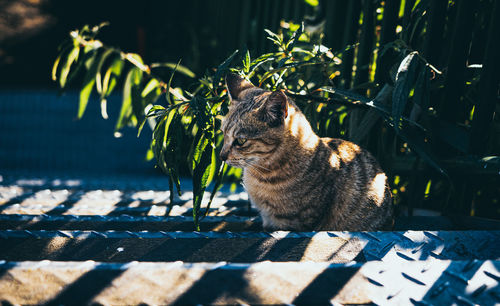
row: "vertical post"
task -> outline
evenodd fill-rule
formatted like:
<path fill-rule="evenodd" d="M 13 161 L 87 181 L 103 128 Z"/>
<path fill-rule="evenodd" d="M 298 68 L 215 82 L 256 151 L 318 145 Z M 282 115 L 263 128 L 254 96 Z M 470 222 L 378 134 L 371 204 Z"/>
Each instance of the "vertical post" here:
<path fill-rule="evenodd" d="M 409 24 L 411 19 L 411 15 L 412 9 L 415 3 L 415 0 L 405 0 L 404 8 L 403 23 L 403 29 L 407 28 Z"/>
<path fill-rule="evenodd" d="M 240 23 L 239 40 L 239 48 L 241 48 L 245 45 L 246 45 L 248 40 L 249 24 L 249 17 L 251 13 L 255 13 L 250 5 L 250 1 L 242 1 L 240 5 L 241 9 L 241 19 Z"/>
<path fill-rule="evenodd" d="M 386 0 L 384 8 L 382 26 L 381 30 L 378 55 L 376 68 L 375 81 L 378 83 L 382 82 L 384 78 L 384 74 L 391 68 L 384 63 L 388 61 L 383 60 L 380 51 L 386 44 L 395 40 L 396 38 L 396 28 L 397 24 L 400 5 L 400 0 Z"/>
<path fill-rule="evenodd" d="M 444 31 L 446 11 L 448 3 L 448 0 L 436 0 L 430 2 L 427 31 L 426 37 L 425 37 L 423 54 L 427 61 L 433 65 L 439 67 L 439 61 L 442 49 L 437 47 L 442 44 Z"/>
<path fill-rule="evenodd" d="M 374 10 L 375 6 L 373 0 L 364 0 L 363 5 L 363 17 L 361 30 L 360 43 L 357 56 L 356 67 L 355 79 L 354 84 L 359 85 L 368 81 L 369 67 L 374 41 Z"/>
<path fill-rule="evenodd" d="M 361 9 L 361 0 L 351 0 L 348 5 L 347 16 L 347 21 L 345 27 L 343 38 L 343 49 L 350 45 L 353 45 L 356 41 L 359 24 L 359 20 Z M 343 53 L 342 58 L 341 76 L 343 80 L 343 88 L 350 88 L 352 79 L 352 68 L 354 57 L 354 49 L 351 49 Z"/>
<path fill-rule="evenodd" d="M 459 1 L 458 13 L 453 32 L 451 50 L 447 66 L 447 74 L 445 82 L 443 99 L 439 108 L 439 114 L 442 119 L 451 122 L 455 122 L 460 114 L 464 113 L 464 105 L 460 102 L 464 87 L 464 81 L 470 42 L 472 37 L 472 29 L 475 9 L 477 5 L 477 0 Z"/>
<path fill-rule="evenodd" d="M 348 4 L 347 1 L 341 0 L 335 0 L 333 1 L 327 1 L 325 7 L 326 13 L 325 36 L 325 45 L 329 47 L 334 51 L 338 51 L 342 48 L 343 36 L 343 30 L 347 22 L 346 17 L 347 17 L 346 13 Z"/>
<path fill-rule="evenodd" d="M 267 35 L 263 30 L 267 28 L 268 29 L 272 31 L 273 30 L 269 25 L 270 12 L 272 4 L 272 2 L 270 1 L 263 1 L 262 4 L 261 20 L 261 28 L 259 28 L 258 38 L 260 34 L 261 40 L 261 53 L 270 51 L 271 46 L 271 42 L 267 39 Z"/>
<path fill-rule="evenodd" d="M 500 51 L 500 6 L 499 1 L 494 1 L 494 6 L 489 28 L 488 39 L 485 52 L 479 86 L 479 100 L 475 107 L 472 124 L 470 153 L 482 154 L 486 154 L 488 136 L 494 114 L 495 107 L 498 100 L 500 77 L 499 71 L 500 69 L 500 61 L 499 57 Z"/>

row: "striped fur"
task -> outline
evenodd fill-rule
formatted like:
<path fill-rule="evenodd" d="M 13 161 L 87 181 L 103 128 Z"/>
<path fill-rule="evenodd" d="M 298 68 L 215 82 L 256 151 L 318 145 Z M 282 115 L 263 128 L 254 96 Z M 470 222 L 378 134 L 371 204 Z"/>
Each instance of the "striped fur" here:
<path fill-rule="evenodd" d="M 392 202 L 386 176 L 372 155 L 355 144 L 341 139 L 320 138 L 315 134 L 306 118 L 293 101 L 288 98 L 281 92 L 270 92 L 257 88 L 234 74 L 226 76 L 226 82 L 231 102 L 230 109 L 223 122 L 224 142 L 220 157 L 230 165 L 244 169 L 243 182 L 252 202 L 260 211 L 265 229 L 305 231 L 320 230 L 348 230 L 352 231 L 388 229 L 392 223 Z"/>

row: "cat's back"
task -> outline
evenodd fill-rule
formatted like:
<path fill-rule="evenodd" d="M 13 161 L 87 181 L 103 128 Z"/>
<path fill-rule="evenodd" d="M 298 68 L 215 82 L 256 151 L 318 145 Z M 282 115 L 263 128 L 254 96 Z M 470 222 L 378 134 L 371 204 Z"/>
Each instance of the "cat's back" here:
<path fill-rule="evenodd" d="M 335 138 L 321 138 L 322 143 L 321 150 L 329 151 L 330 155 L 327 163 L 329 167 L 325 172 L 325 179 L 333 182 L 333 189 L 331 193 L 335 200 L 331 202 L 330 213 L 323 221 L 322 229 L 333 228 L 355 230 L 370 230 L 387 229 L 392 223 L 392 198 L 386 175 L 373 155 L 368 151 L 349 141 Z"/>

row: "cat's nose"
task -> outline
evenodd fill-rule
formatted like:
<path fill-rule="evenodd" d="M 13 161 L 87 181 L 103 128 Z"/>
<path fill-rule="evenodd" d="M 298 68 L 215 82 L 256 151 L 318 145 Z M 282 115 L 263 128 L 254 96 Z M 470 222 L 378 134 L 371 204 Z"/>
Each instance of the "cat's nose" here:
<path fill-rule="evenodd" d="M 219 155 L 219 157 L 222 161 L 226 161 L 228 157 L 229 153 L 230 152 L 226 150 L 222 150 Z"/>

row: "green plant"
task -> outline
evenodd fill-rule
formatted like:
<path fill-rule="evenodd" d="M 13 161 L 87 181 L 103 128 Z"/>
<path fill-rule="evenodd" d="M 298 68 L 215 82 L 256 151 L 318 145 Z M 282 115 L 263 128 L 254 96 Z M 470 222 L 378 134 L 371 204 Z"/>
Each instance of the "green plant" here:
<path fill-rule="evenodd" d="M 59 55 L 54 65 L 52 76 L 62 88 L 78 80 L 78 75 L 84 75 L 80 93 L 78 117 L 83 115 L 94 87 L 101 100 L 101 114 L 106 118 L 106 98 L 121 85 L 123 98 L 121 111 L 116 124 L 116 132 L 128 125 L 137 127 L 139 135 L 146 122 L 153 130 L 150 155 L 154 155 L 159 167 L 169 176 L 171 203 L 175 192 L 180 193 L 178 164 L 185 162 L 192 174 L 194 199 L 193 218 L 198 230 L 200 217 L 206 215 L 212 200 L 224 177 L 241 175 L 241 171 L 224 165 L 217 157 L 223 136 L 219 128 L 221 119 L 227 110 L 228 99 L 224 85 L 224 75 L 230 71 L 240 74 L 259 86 L 271 90 L 282 89 L 298 103 L 319 135 L 349 138 L 371 148 L 382 161 L 389 164 L 398 156 L 417 156 L 412 167 L 417 169 L 423 161 L 441 175 L 440 181 L 449 184 L 449 176 L 442 163 L 434 154 L 433 143 L 441 141 L 432 123 L 439 117 L 430 102 L 430 94 L 442 88 L 441 72 L 432 66 L 421 54 L 410 47 L 408 43 L 415 40 L 424 32 L 420 17 L 397 38 L 379 47 L 377 54 L 381 61 L 387 53 L 392 60 L 382 66 L 392 73 L 383 83 L 376 83 L 371 72 L 367 82 L 355 85 L 348 90 L 337 85 L 352 77 L 342 68 L 348 61 L 348 54 L 360 48 L 356 43 L 336 52 L 321 44 L 322 37 L 305 31 L 302 24 L 284 23 L 278 34 L 267 30 L 267 37 L 273 44 L 276 51 L 253 57 L 248 50 L 235 51 L 212 72 L 196 79 L 192 72 L 178 63 L 160 63 L 146 64 L 138 54 L 127 53 L 107 46 L 95 38 L 103 25 L 71 32 L 70 39 L 61 46 Z M 193 78 L 192 90 L 174 88 L 174 73 L 181 73 Z M 393 173 L 394 191 L 397 204 L 408 183 L 402 180 L 398 173 Z M 204 212 L 201 211 L 203 193 L 212 181 L 214 187 Z M 420 1 L 412 8 L 416 16 L 424 16 L 427 3 Z M 160 77 L 156 71 L 166 68 L 172 70 L 168 80 Z M 376 72 L 378 61 L 372 60 L 369 65 L 372 72 Z M 374 145 L 369 136 L 375 134 L 378 142 Z M 429 180 L 425 188 L 428 196 L 431 185 Z M 443 185 L 434 179 L 432 187 Z M 380 125 L 381 118 L 386 124 Z"/>

